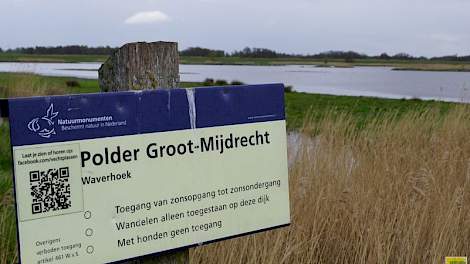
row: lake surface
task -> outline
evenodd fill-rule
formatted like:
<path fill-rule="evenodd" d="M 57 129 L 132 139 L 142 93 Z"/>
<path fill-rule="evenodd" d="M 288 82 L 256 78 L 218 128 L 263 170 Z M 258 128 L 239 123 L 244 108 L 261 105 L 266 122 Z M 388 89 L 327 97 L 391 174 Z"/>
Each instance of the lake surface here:
<path fill-rule="evenodd" d="M 460 102 L 470 102 L 470 72 L 434 72 L 412 71 L 394 71 L 389 67 L 324 68 L 320 68 L 313 66 L 291 65 L 287 66 L 246 66 L 224 65 L 180 65 L 181 81 L 203 81 L 207 78 L 222 79 L 229 81 L 237 80 L 249 84 L 274 83 L 282 83 L 293 86 L 296 91 L 327 94 L 361 96 L 370 96 L 390 98 L 416 98 Z M 96 70 L 100 67 L 100 63 L 0 63 L 0 72 L 29 72 L 49 76 L 64 76 L 95 79 L 99 78 Z"/>

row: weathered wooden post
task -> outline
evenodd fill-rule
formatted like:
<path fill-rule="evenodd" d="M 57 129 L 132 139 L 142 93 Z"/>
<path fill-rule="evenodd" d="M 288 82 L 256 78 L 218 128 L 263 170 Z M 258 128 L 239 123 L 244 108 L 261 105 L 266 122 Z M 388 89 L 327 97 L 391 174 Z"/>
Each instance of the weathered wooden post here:
<path fill-rule="evenodd" d="M 179 83 L 179 56 L 176 42 L 154 42 L 150 43 L 140 42 L 136 43 L 130 43 L 126 44 L 109 57 L 105 63 L 99 68 L 99 83 L 102 92 L 149 89 L 155 89 L 160 87 L 169 88 L 176 88 Z"/>
<path fill-rule="evenodd" d="M 140 42 L 126 44 L 109 57 L 106 62 L 102 64 L 99 70 L 99 81 L 101 92 L 165 88 L 177 88 L 179 84 L 179 56 L 176 42 L 154 42 L 150 43 Z M 137 260 L 126 262 L 127 264 L 134 263 L 151 264 L 149 263 L 168 264 L 178 264 L 189 263 L 189 249 L 174 252 L 156 257 L 152 256 L 144 257 Z"/>

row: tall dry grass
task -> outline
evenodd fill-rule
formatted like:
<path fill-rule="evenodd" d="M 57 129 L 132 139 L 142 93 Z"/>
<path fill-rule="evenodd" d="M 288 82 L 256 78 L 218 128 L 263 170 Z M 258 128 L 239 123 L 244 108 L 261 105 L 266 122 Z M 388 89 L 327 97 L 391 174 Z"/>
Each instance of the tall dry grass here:
<path fill-rule="evenodd" d="M 16 216 L 14 211 L 13 198 L 14 200 L 12 190 L 8 190 L 10 191 L 5 192 L 0 195 L 0 264 L 8 264 L 17 263 L 18 259 L 17 243 L 16 242 L 17 238 L 16 233 Z M 0 177 L 4 177 L 2 174 Z"/>
<path fill-rule="evenodd" d="M 14 206 L 13 183 L 13 179 L 11 169 L 11 154 L 9 136 L 9 130 L 7 124 L 5 123 L 0 124 L 0 200 L 0 264 L 9 264 L 17 262 L 16 224 L 16 219 Z"/>
<path fill-rule="evenodd" d="M 6 74 L 1 78 L 0 87 L 0 98 L 26 97 L 31 96 L 61 95 L 67 92 L 66 88 L 65 83 L 55 82 L 50 79 L 45 78 L 41 78 L 41 76 L 25 73 L 19 73 L 17 74 Z"/>
<path fill-rule="evenodd" d="M 292 223 L 289 227 L 191 249 L 191 263 L 415 263 L 442 263 L 445 256 L 470 254 L 470 107 L 462 106 L 453 109 L 445 115 L 436 111 L 416 112 L 397 117 L 392 115 L 375 117 L 359 127 L 355 118 L 347 115 L 328 115 L 320 121 L 306 120 L 297 144 L 289 146 L 291 165 L 289 170 Z M 0 264 L 14 263 L 17 259 L 14 212 L 11 189 L 11 172 L 7 170 L 1 173 L 0 190 Z"/>
<path fill-rule="evenodd" d="M 17 263 L 18 259 L 16 228 L 16 219 L 14 207 L 13 180 L 11 170 L 11 162 L 9 136 L 9 130 L 6 122 L 0 118 L 0 264 L 6 264 Z M 30 96 L 49 95 L 66 94 L 65 84 L 48 80 L 32 74 L 4 74 L 0 76 L 0 98 L 25 97 Z"/>
<path fill-rule="evenodd" d="M 289 172 L 292 222 L 290 227 L 199 247 L 191 250 L 191 263 L 409 263 L 443 263 L 445 256 L 470 255 L 470 108 L 461 106 L 444 116 L 435 111 L 408 114 L 397 119 L 392 115 L 371 121 L 364 127 L 359 129 L 351 116 L 327 117 L 320 122 L 307 121 L 303 127 L 299 151 L 290 155 L 296 155 Z"/>

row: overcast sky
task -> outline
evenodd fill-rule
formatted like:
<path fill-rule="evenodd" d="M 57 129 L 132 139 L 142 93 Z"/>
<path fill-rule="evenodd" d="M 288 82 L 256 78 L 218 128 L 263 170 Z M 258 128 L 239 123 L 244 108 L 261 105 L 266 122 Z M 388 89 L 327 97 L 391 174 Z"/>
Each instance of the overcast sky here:
<path fill-rule="evenodd" d="M 452 54 L 470 55 L 470 0 L 190 0 L 0 0 L 0 48 L 12 48 L 20 46 L 85 44 L 92 46 L 103 45 L 118 46 L 130 41 L 155 41 L 159 40 L 178 41 L 181 49 L 191 46 L 199 46 L 230 51 L 248 46 L 253 47 L 263 47 L 289 53 L 314 53 L 330 50 L 354 50 L 372 55 L 386 52 L 391 54 L 404 52 L 419 56 L 432 56 Z"/>

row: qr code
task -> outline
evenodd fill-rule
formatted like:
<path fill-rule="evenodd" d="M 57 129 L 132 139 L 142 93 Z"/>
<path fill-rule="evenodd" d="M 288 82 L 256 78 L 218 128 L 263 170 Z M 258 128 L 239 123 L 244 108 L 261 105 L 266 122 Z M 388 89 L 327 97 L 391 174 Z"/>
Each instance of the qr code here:
<path fill-rule="evenodd" d="M 69 174 L 69 168 L 67 167 L 57 169 L 51 169 L 44 171 L 30 171 L 29 175 L 30 177 L 30 186 L 32 201 L 32 214 L 38 214 L 53 211 L 57 211 L 71 208 Z"/>

